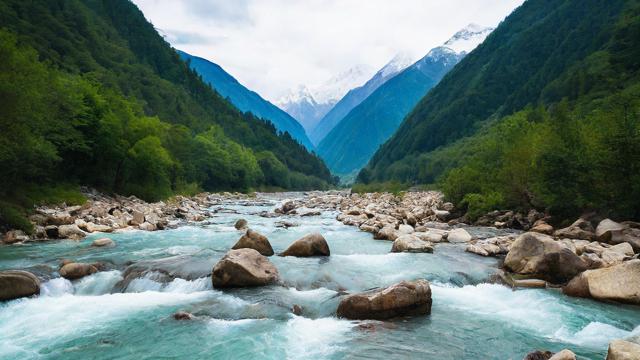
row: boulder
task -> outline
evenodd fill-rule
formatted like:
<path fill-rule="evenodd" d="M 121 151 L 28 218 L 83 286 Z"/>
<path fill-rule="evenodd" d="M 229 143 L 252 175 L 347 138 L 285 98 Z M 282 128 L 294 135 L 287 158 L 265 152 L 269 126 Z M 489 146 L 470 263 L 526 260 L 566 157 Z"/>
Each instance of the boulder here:
<path fill-rule="evenodd" d="M 444 241 L 444 236 L 446 232 L 439 230 L 435 230 L 431 229 L 433 230 L 429 230 L 422 232 L 415 232 L 411 235 L 414 235 L 424 241 L 428 241 L 434 243 L 438 243 Z"/>
<path fill-rule="evenodd" d="M 441 221 L 447 221 L 450 216 L 450 212 L 445 210 L 434 210 L 434 213 L 437 219 Z"/>
<path fill-rule="evenodd" d="M 484 242 L 478 242 L 475 244 L 471 244 L 467 245 L 465 251 L 477 254 L 483 256 L 494 256 L 502 254 L 502 249 L 498 245 L 490 243 Z"/>
<path fill-rule="evenodd" d="M 598 241 L 606 243 L 610 242 L 614 236 L 621 236 L 625 226 L 619 223 L 613 221 L 609 219 L 604 219 L 597 226 L 595 231 L 595 235 Z"/>
<path fill-rule="evenodd" d="M 609 242 L 612 244 L 628 243 L 631 245 L 635 252 L 640 253 L 640 229 L 634 228 L 627 228 L 621 232 L 623 233 L 612 233 L 612 236 Z"/>
<path fill-rule="evenodd" d="M 27 241 L 30 238 L 21 230 L 11 230 L 6 233 L 3 238 L 3 242 L 7 244 L 11 244 L 19 242 Z"/>
<path fill-rule="evenodd" d="M 398 228 L 398 232 L 401 234 L 411 234 L 415 231 L 412 225 L 401 224 Z"/>
<path fill-rule="evenodd" d="M 534 224 L 530 230 L 530 231 L 535 232 L 541 233 L 549 235 L 553 235 L 554 231 L 554 230 L 553 226 L 549 225 L 549 224 L 542 220 L 537 220 Z"/>
<path fill-rule="evenodd" d="M 512 245 L 505 259 L 504 264 L 507 269 L 519 274 L 530 275 L 554 283 L 565 283 L 581 272 L 587 269 L 585 262 L 565 245 L 556 241 L 548 235 L 532 232 L 528 232 L 519 236 Z"/>
<path fill-rule="evenodd" d="M 472 236 L 464 229 L 460 228 L 457 228 L 450 231 L 449 232 L 447 237 L 447 241 L 451 243 L 466 243 L 472 240 Z"/>
<path fill-rule="evenodd" d="M 571 351 L 567 349 L 565 349 L 553 355 L 549 360 L 576 360 L 576 354 Z"/>
<path fill-rule="evenodd" d="M 374 239 L 379 240 L 388 240 L 393 241 L 398 238 L 398 233 L 396 229 L 391 225 L 386 225 L 380 229 L 374 236 Z"/>
<path fill-rule="evenodd" d="M 67 279 L 72 280 L 78 279 L 92 274 L 98 272 L 98 269 L 94 265 L 85 263 L 75 263 L 71 262 L 73 263 L 68 263 L 62 266 L 59 271 L 59 275 Z"/>
<path fill-rule="evenodd" d="M 109 233 L 113 231 L 113 230 L 114 229 L 109 226 L 105 225 L 101 225 L 95 224 L 91 222 L 85 223 L 85 227 L 86 231 L 91 233 L 96 232 L 102 232 Z"/>
<path fill-rule="evenodd" d="M 244 235 L 240 238 L 232 248 L 235 250 L 244 248 L 248 248 L 253 249 L 257 251 L 262 255 L 267 256 L 271 256 L 275 254 L 270 243 L 267 237 L 255 231 L 248 229 Z"/>
<path fill-rule="evenodd" d="M 67 225 L 74 224 L 76 218 L 72 216 L 68 213 L 70 212 L 66 212 L 62 211 L 64 212 L 56 212 L 52 214 L 49 214 L 47 218 L 47 224 L 52 225 Z"/>
<path fill-rule="evenodd" d="M 592 240 L 595 238 L 594 230 L 590 222 L 584 219 L 580 218 L 568 227 L 555 231 L 554 235 L 557 237 L 573 239 Z"/>
<path fill-rule="evenodd" d="M 143 222 L 142 224 L 138 225 L 138 227 L 140 230 L 147 231 L 153 231 L 157 230 L 157 227 L 154 225 L 148 222 Z"/>
<path fill-rule="evenodd" d="M 622 340 L 612 340 L 609 344 L 606 360 L 640 360 L 640 345 L 630 342 Z"/>
<path fill-rule="evenodd" d="M 330 256 L 330 249 L 324 237 L 318 233 L 312 233 L 301 238 L 292 243 L 281 255 L 282 256 L 310 257 L 313 256 Z"/>
<path fill-rule="evenodd" d="M 337 311 L 337 316 L 342 318 L 353 319 L 385 319 L 399 316 L 414 315 L 425 315 L 430 314 L 432 302 L 430 285 L 428 281 L 424 280 L 418 280 L 414 281 L 404 281 L 385 288 L 347 296 L 340 301 Z"/>
<path fill-rule="evenodd" d="M 101 239 L 97 239 L 92 242 L 92 246 L 97 247 L 110 247 L 115 246 L 115 242 L 112 239 L 108 238 L 99 238 Z"/>
<path fill-rule="evenodd" d="M 635 254 L 632 247 L 629 243 L 625 242 L 610 247 L 604 250 L 601 254 L 602 261 L 603 261 L 605 266 L 610 266 L 620 264 L 626 259 L 631 257 Z"/>
<path fill-rule="evenodd" d="M 563 293 L 570 296 L 583 297 L 590 297 L 598 300 L 615 301 L 640 305 L 640 260 L 636 259 L 621 264 L 606 268 L 588 270 L 574 277 L 563 289 Z"/>
<path fill-rule="evenodd" d="M 433 244 L 429 242 L 422 240 L 416 236 L 412 234 L 406 234 L 398 237 L 393 243 L 391 250 L 391 252 L 403 252 L 426 253 L 433 253 Z"/>
<path fill-rule="evenodd" d="M 129 225 L 135 226 L 139 226 L 144 223 L 145 223 L 145 215 L 141 212 L 137 210 L 133 210 L 131 213 L 132 218 L 129 221 Z"/>
<path fill-rule="evenodd" d="M 8 270 L 4 271 L 0 271 L 0 301 L 5 301 L 39 294 L 40 290 L 40 281 L 35 275 L 27 271 L 13 270 Z"/>
<path fill-rule="evenodd" d="M 254 249 L 243 248 L 245 249 L 230 250 L 214 267 L 212 271 L 212 280 L 213 286 L 217 288 L 261 286 L 267 285 L 277 282 L 279 275 L 277 269 L 269 260 Z"/>
<path fill-rule="evenodd" d="M 238 219 L 240 220 L 237 220 L 234 226 L 237 230 L 242 230 L 247 228 L 248 224 L 247 220 L 243 219 Z"/>
<path fill-rule="evenodd" d="M 80 229 L 77 225 L 73 224 L 74 225 L 60 225 L 58 228 L 58 238 L 63 239 L 79 240 L 85 237 L 86 233 Z"/>

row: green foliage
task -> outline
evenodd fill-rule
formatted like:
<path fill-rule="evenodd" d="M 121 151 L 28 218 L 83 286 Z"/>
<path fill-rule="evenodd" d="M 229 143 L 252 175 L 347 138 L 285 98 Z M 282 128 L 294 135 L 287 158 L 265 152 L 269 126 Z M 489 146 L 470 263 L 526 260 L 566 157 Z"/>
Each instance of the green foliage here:
<path fill-rule="evenodd" d="M 26 216 L 26 210 L 12 203 L 4 201 L 0 201 L 0 225 L 12 229 L 18 229 L 23 231 L 28 234 L 31 234 L 33 231 L 33 226 Z"/>
<path fill-rule="evenodd" d="M 185 64 L 132 3 L 126 0 L 73 0 L 29 1 L 7 0 L 0 7 L 0 84 L 0 166 L 4 170 L 0 182 L 0 197 L 26 210 L 47 196 L 29 200 L 27 196 L 35 184 L 53 191 L 62 183 L 90 185 L 106 191 L 136 195 L 147 200 L 157 200 L 175 193 L 192 193 L 198 190 L 246 190 L 263 186 L 278 186 L 298 189 L 325 188 L 334 180 L 323 162 L 286 134 L 279 134 L 272 124 L 240 112 L 222 98 Z M 270 152 L 274 172 L 265 177 L 256 153 Z M 20 212 L 8 206 L 12 220 Z M 47 198 L 55 203 L 64 196 Z"/>
<path fill-rule="evenodd" d="M 560 220 L 575 217 L 586 211 L 596 211 L 615 218 L 640 218 L 638 181 L 640 174 L 640 64 L 637 56 L 640 45 L 640 2 L 636 0 L 603 1 L 599 0 L 550 2 L 531 0 L 526 2 L 511 15 L 473 52 L 464 59 L 421 101 L 396 134 L 376 155 L 370 165 L 359 174 L 360 182 L 376 182 L 394 179 L 414 184 L 436 182 L 450 200 L 467 207 L 469 217 L 474 218 L 487 211 L 504 208 L 523 210 L 534 208 L 548 211 Z"/>

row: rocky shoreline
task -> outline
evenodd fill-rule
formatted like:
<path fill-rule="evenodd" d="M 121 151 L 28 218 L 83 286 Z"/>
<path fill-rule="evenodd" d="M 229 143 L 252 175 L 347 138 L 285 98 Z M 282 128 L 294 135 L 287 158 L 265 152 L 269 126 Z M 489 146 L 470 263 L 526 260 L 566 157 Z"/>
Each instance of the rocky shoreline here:
<path fill-rule="evenodd" d="M 440 192 L 411 192 L 399 195 L 385 193 L 355 194 L 346 191 L 307 192 L 301 198 L 284 202 L 272 212 L 259 213 L 264 217 L 277 217 L 285 215 L 314 216 L 323 211 L 337 211 L 337 221 L 370 233 L 378 240 L 391 242 L 390 252 L 432 253 L 437 250 L 437 245 L 445 242 L 457 244 L 466 251 L 481 256 L 499 257 L 504 260 L 498 275 L 501 282 L 512 287 L 560 287 L 565 295 L 640 305 L 640 224 L 628 221 L 619 223 L 608 219 L 581 218 L 566 228 L 554 229 L 543 214 L 532 211 L 527 216 L 511 212 L 494 212 L 482 218 L 473 226 L 466 224 L 464 218 L 457 218 L 455 205 L 445 202 Z M 108 196 L 88 189 L 86 205 L 78 206 L 39 207 L 30 218 L 36 230 L 30 237 L 14 229 L 3 236 L 5 245 L 59 239 L 79 240 L 93 232 L 104 233 L 134 230 L 155 231 L 203 221 L 214 214 L 213 206 L 232 202 L 261 203 L 246 194 L 200 194 L 191 198 L 179 196 L 167 202 L 147 203 L 134 197 Z M 267 237 L 252 230 L 246 220 L 238 219 L 235 228 L 247 231 L 210 272 L 214 288 L 269 285 L 278 282 L 278 270 L 266 257 L 275 255 Z M 425 279 L 415 282 L 403 282 L 369 292 L 349 295 L 342 300 L 338 309 L 338 316 L 355 319 L 381 318 L 412 314 L 429 314 L 431 309 L 431 292 Z M 329 246 L 321 234 L 309 234 L 292 243 L 280 256 L 330 256 Z M 0 271 L 0 283 L 13 285 L 15 297 L 38 295 L 40 283 L 37 277 L 26 271 Z M 88 264 L 63 261 L 58 271 L 61 277 L 73 280 L 101 271 L 101 264 Z M 526 359 L 575 359 L 575 355 L 568 349 L 554 355 L 546 350 L 530 353 Z M 640 345 L 617 340 L 610 344 L 608 359 L 623 359 L 616 355 Z M 124 284 L 149 270 L 135 264 L 125 270 Z M 91 246 L 116 246 L 112 239 L 96 239 Z M 471 229 L 488 225 L 496 230 L 482 235 Z M 296 225 L 282 219 L 282 228 Z M 190 315 L 176 314 L 176 319 L 187 319 Z M 294 313 L 303 311 L 293 308 Z"/>

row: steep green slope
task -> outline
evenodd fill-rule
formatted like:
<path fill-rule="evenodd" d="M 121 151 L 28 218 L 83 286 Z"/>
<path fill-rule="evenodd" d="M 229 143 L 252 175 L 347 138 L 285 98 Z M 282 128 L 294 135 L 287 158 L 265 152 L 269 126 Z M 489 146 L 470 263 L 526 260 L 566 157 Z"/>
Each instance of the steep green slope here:
<path fill-rule="evenodd" d="M 476 132 L 481 122 L 493 117 L 510 114 L 532 103 L 558 101 L 564 94 L 552 92 L 549 85 L 577 62 L 602 48 L 611 36 L 612 27 L 623 8 L 624 0 L 597 0 L 577 1 L 529 0 L 516 10 L 488 37 L 486 41 L 458 64 L 415 108 L 391 139 L 376 154 L 367 168 L 372 180 L 381 180 L 393 178 L 416 182 L 417 169 L 409 159 Z"/>
<path fill-rule="evenodd" d="M 640 129 L 640 2 L 635 0 L 619 1 L 558 1 L 530 0 L 512 14 L 479 48 L 462 61 L 421 101 L 391 140 L 382 147 L 369 165 L 358 175 L 361 182 L 395 179 L 411 183 L 432 183 L 437 180 L 449 199 L 467 207 L 470 219 L 494 209 L 507 208 L 546 210 L 560 219 L 572 218 L 586 211 L 596 211 L 602 215 L 617 218 L 640 218 Z"/>
<path fill-rule="evenodd" d="M 240 110 L 244 112 L 250 112 L 258 117 L 272 122 L 277 129 L 282 132 L 287 132 L 295 139 L 308 149 L 313 150 L 314 148 L 304 129 L 295 119 L 285 112 L 263 98 L 257 93 L 246 88 L 220 66 L 205 59 L 191 55 L 181 51 L 178 52 L 181 58 L 188 62 L 191 68 L 195 70 L 198 74 L 222 96 L 227 99 Z"/>
<path fill-rule="evenodd" d="M 458 57 L 453 54 L 455 61 L 448 62 L 443 59 L 427 59 L 430 72 L 426 73 L 416 66 L 408 68 L 385 83 L 351 111 L 335 126 L 318 146 L 318 153 L 325 161 L 333 172 L 340 174 L 347 174 L 359 169 L 365 165 L 379 146 L 387 140 L 394 132 L 405 116 L 425 94 L 428 90 L 434 86 L 440 79 L 457 61 Z"/>
<path fill-rule="evenodd" d="M 310 153 L 287 134 L 278 135 L 272 124 L 240 112 L 202 81 L 158 34 L 133 4 L 126 0 L 76 0 L 28 1 L 9 0 L 0 3 L 0 21 L 5 29 L 0 32 L 0 164 L 6 173 L 0 179 L 0 222 L 10 223 L 20 205 L 29 207 L 29 192 L 35 187 L 56 188 L 60 183 L 92 185 L 108 191 L 156 199 L 178 192 L 205 190 L 247 190 L 252 188 L 271 187 L 300 189 L 324 187 L 334 180 L 320 158 Z"/>

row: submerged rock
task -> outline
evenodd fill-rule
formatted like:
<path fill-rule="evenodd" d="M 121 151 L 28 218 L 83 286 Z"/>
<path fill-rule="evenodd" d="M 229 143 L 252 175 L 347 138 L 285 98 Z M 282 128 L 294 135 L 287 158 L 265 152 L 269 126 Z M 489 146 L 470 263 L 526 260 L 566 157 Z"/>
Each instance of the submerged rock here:
<path fill-rule="evenodd" d="M 12 300 L 15 299 L 40 294 L 40 281 L 35 275 L 27 271 L 15 270 L 7 270 L 5 271 L 0 271 L 0 301 Z"/>
<path fill-rule="evenodd" d="M 101 239 L 97 239 L 92 242 L 92 246 L 96 247 L 100 247 L 115 246 L 115 242 L 112 239 L 108 238 L 99 238 Z"/>
<path fill-rule="evenodd" d="M 262 255 L 267 256 L 271 256 L 275 254 L 270 243 L 267 237 L 255 231 L 248 229 L 245 233 L 232 248 L 235 250 L 245 248 L 253 249 L 257 251 Z"/>
<path fill-rule="evenodd" d="M 98 269 L 94 265 L 85 263 L 75 263 L 67 263 L 60 268 L 59 272 L 61 276 L 67 279 L 72 280 L 78 279 L 92 274 L 98 272 Z"/>
<path fill-rule="evenodd" d="M 173 318 L 176 320 L 192 320 L 195 318 L 193 314 L 183 311 L 179 311 L 173 314 Z"/>
<path fill-rule="evenodd" d="M 324 237 L 318 233 L 311 233 L 297 240 L 288 247 L 281 255 L 282 256 L 310 257 L 313 256 L 330 256 L 330 249 Z"/>
<path fill-rule="evenodd" d="M 589 297 L 600 300 L 616 301 L 635 304 L 640 304 L 640 260 L 637 259 L 607 268 L 588 270 L 573 278 L 563 289 L 563 293 L 570 296 L 583 297 Z"/>
<path fill-rule="evenodd" d="M 238 219 L 240 220 L 237 220 L 234 226 L 237 230 L 242 230 L 247 228 L 248 224 L 247 220 L 243 219 Z"/>
<path fill-rule="evenodd" d="M 553 355 L 553 353 L 549 351 L 543 351 L 539 350 L 530 353 L 526 355 L 523 359 L 524 360 L 550 360 Z"/>
<path fill-rule="evenodd" d="M 505 259 L 504 264 L 506 268 L 518 274 L 531 275 L 555 283 L 565 283 L 581 272 L 587 269 L 587 265 L 583 260 L 564 244 L 555 240 L 549 236 L 539 233 L 529 232 L 520 235 L 512 245 Z"/>
<path fill-rule="evenodd" d="M 424 241 L 412 234 L 406 234 L 397 238 L 393 243 L 391 250 L 391 252 L 402 252 L 425 253 L 432 253 L 434 249 L 433 248 L 433 244 L 427 241 Z"/>
<path fill-rule="evenodd" d="M 231 287 L 238 287 L 261 286 L 267 285 L 277 282 L 279 275 L 277 269 L 269 260 L 254 249 L 242 248 L 244 249 L 231 250 L 215 265 L 212 271 L 212 280 L 213 286 L 218 288 Z"/>
<path fill-rule="evenodd" d="M 549 360 L 576 360 L 576 354 L 571 351 L 567 349 L 565 349 L 553 355 Z"/>
<path fill-rule="evenodd" d="M 622 340 L 612 340 L 609 344 L 606 360 L 640 360 L 640 345 L 630 342 Z"/>
<path fill-rule="evenodd" d="M 404 281 L 386 288 L 357 294 L 350 295 L 342 299 L 337 310 L 337 316 L 342 318 L 353 319 L 385 319 L 399 316 L 414 315 L 430 315 L 432 302 L 430 285 L 428 281 L 424 280 L 417 280 L 415 281 Z"/>

